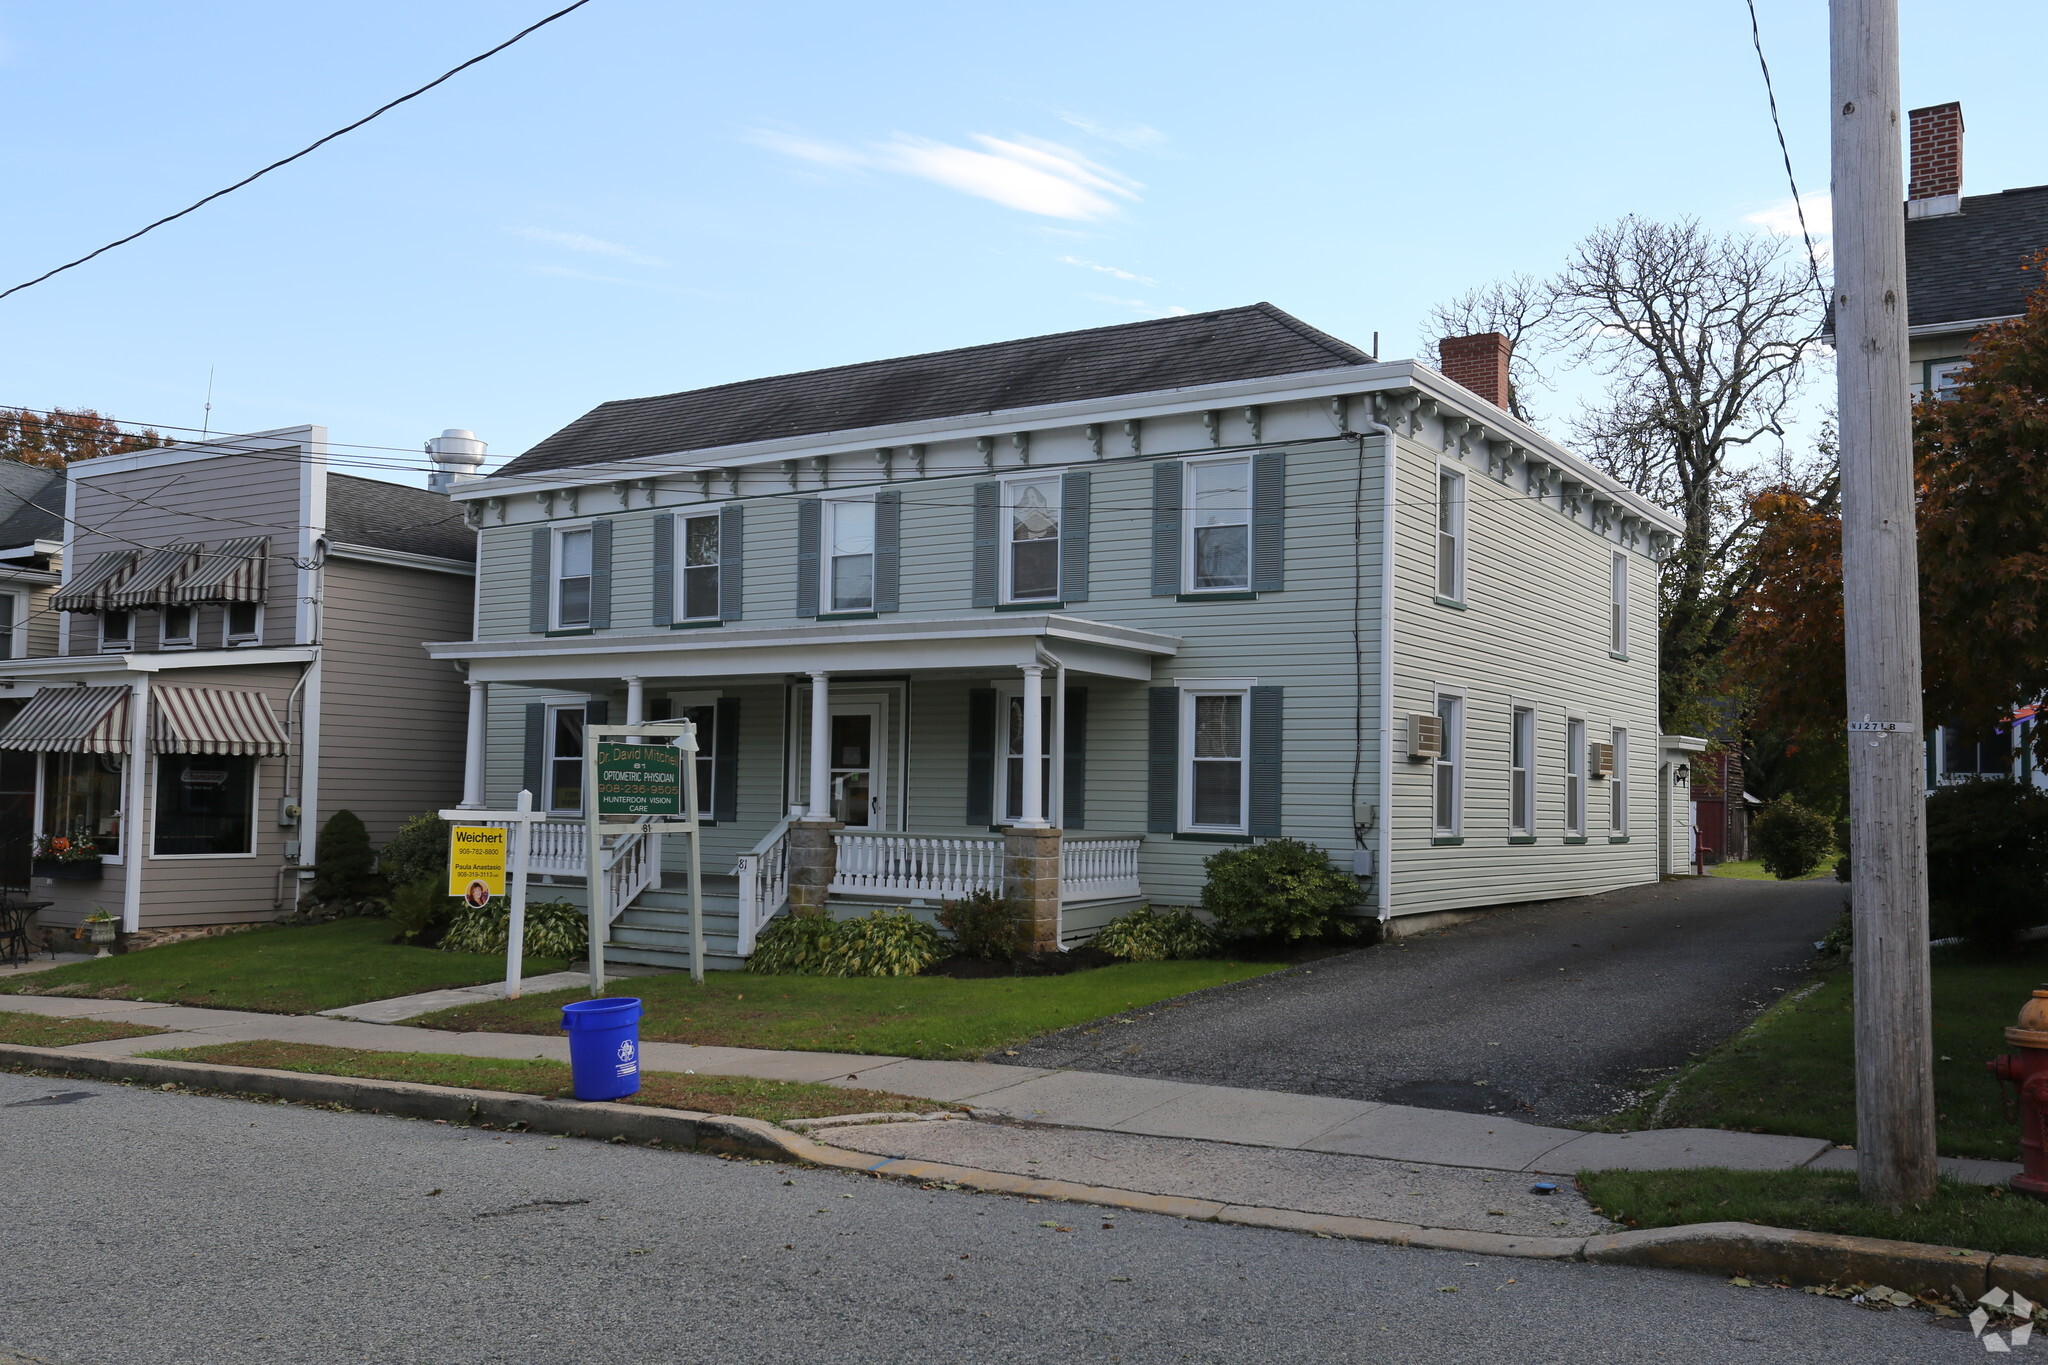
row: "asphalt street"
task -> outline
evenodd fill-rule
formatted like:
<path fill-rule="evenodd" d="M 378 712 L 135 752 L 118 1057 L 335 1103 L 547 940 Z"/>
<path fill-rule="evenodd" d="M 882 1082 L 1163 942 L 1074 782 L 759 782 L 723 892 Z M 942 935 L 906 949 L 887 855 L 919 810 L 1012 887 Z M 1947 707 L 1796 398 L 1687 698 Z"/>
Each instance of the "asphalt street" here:
<path fill-rule="evenodd" d="M 1526 906 L 1198 995 L 1167 1005 L 1045 1036 L 993 1060 L 1509 1115 L 1547 1124 L 1586 1118 L 1623 1108 L 1647 1083 L 1725 1038 L 1802 979 L 1815 945 L 1844 906 L 1845 889 L 1831 880 L 1789 883 L 1710 878 L 1672 881 L 1601 895 Z"/>
<path fill-rule="evenodd" d="M 1703 1275 L 1419 1251 L 892 1183 L 862 1176 L 298 1107 L 0 1073 L 0 1159 L 12 1176 L 0 1216 L 5 1273 L 0 1360 L 69 1365 L 311 1365 L 499 1362 L 1290 1361 L 1397 1362 L 1922 1362 L 1981 1358 L 1977 1342 L 1918 1313 L 1879 1312 L 1792 1291 L 1746 1289 Z"/>

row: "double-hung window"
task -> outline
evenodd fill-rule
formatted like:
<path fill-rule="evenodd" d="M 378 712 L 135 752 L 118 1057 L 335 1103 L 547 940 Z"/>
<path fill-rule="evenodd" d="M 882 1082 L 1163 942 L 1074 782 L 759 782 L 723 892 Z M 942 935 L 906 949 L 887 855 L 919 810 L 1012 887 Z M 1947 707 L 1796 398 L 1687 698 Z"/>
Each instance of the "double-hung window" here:
<path fill-rule="evenodd" d="M 1613 770 L 1610 781 L 1611 813 L 1611 829 L 1614 837 L 1625 837 L 1629 831 L 1628 734 L 1624 728 L 1612 730 Z"/>
<path fill-rule="evenodd" d="M 1626 554 L 1617 550 L 1611 556 L 1610 579 L 1609 647 L 1611 654 L 1626 655 L 1628 648 L 1629 567 Z"/>
<path fill-rule="evenodd" d="M 678 587 L 680 599 L 677 621 L 716 620 L 720 614 L 720 566 L 721 560 L 720 517 L 716 514 L 678 519 L 680 573 Z"/>
<path fill-rule="evenodd" d="M 547 749 L 546 753 L 547 807 L 551 812 L 580 813 L 583 807 L 583 784 L 586 707 L 580 703 L 549 706 L 547 718 Z"/>
<path fill-rule="evenodd" d="M 555 541 L 553 599 L 555 629 L 574 629 L 591 625 L 593 550 L 593 531 L 587 527 L 557 530 Z"/>
<path fill-rule="evenodd" d="M 834 498 L 823 501 L 823 600 L 830 612 L 865 611 L 874 609 L 875 503 L 870 499 Z"/>
<path fill-rule="evenodd" d="M 1465 508 L 1466 483 L 1464 474 L 1440 468 L 1436 515 L 1436 592 L 1438 597 L 1447 601 L 1462 602 L 1465 594 L 1466 564 Z"/>
<path fill-rule="evenodd" d="M 28 614 L 26 594 L 12 592 L 0 592 L 0 660 L 9 660 L 22 657 L 26 654 L 25 629 Z"/>
<path fill-rule="evenodd" d="M 1056 601 L 1060 595 L 1061 479 L 1057 476 L 1006 480 L 1003 486 L 1003 547 L 1002 562 L 1004 600 L 1009 602 Z"/>
<path fill-rule="evenodd" d="M 1456 695 L 1438 694 L 1436 711 L 1442 730 L 1441 752 L 1433 763 L 1433 831 L 1440 836 L 1457 836 L 1462 829 L 1462 789 L 1464 701 Z"/>
<path fill-rule="evenodd" d="M 189 605 L 168 605 L 163 608 L 161 614 L 160 647 L 167 649 L 190 647 L 196 643 L 196 607 Z"/>
<path fill-rule="evenodd" d="M 1248 829 L 1249 782 L 1246 767 L 1249 716 L 1248 695 L 1245 690 L 1183 690 L 1180 732 L 1183 736 L 1180 826 L 1191 832 L 1245 833 Z"/>
<path fill-rule="evenodd" d="M 1566 723 L 1566 798 L 1565 833 L 1572 837 L 1582 837 L 1586 834 L 1587 816 L 1587 789 L 1588 733 L 1586 721 L 1574 717 Z"/>
<path fill-rule="evenodd" d="M 1001 791 L 999 795 L 1003 823 L 1014 823 L 1024 818 L 1023 786 L 1024 772 L 1024 706 L 1022 695 L 1006 696 L 1003 712 Z M 1053 784 L 1054 698 L 1050 695 L 1041 696 L 1041 815 L 1050 815 Z"/>
<path fill-rule="evenodd" d="M 131 647 L 133 639 L 133 616 L 129 611 L 110 610 L 100 614 L 101 629 L 100 648 L 106 651 L 125 651 Z"/>
<path fill-rule="evenodd" d="M 713 797 L 712 784 L 716 767 L 718 734 L 715 705 L 708 703 L 677 706 L 670 697 L 648 699 L 645 719 L 653 721 L 687 720 L 696 727 L 696 765 L 698 814 L 700 819 L 713 820 Z"/>
<path fill-rule="evenodd" d="M 1535 802 L 1534 736 L 1535 728 L 1534 708 L 1518 706 L 1511 710 L 1510 759 L 1510 833 L 1524 837 L 1533 833 L 1533 814 Z"/>
<path fill-rule="evenodd" d="M 1252 462 L 1249 457 L 1192 460 L 1185 465 L 1183 522 L 1185 526 L 1186 591 L 1194 592 L 1247 590 L 1250 586 L 1252 519 Z"/>

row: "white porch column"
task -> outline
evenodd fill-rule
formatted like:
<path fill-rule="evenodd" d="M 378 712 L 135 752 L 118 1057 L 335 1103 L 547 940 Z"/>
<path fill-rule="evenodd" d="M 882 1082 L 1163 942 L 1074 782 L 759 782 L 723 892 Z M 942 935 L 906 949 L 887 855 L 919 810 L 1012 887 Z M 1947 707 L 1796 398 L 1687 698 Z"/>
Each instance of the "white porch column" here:
<path fill-rule="evenodd" d="M 488 684 L 472 679 L 467 682 L 469 697 L 463 792 L 460 808 L 465 809 L 481 809 L 485 807 Z"/>
<path fill-rule="evenodd" d="M 623 679 L 627 686 L 625 724 L 639 724 L 645 721 L 645 699 L 644 678 L 637 676 L 629 676 Z"/>
<path fill-rule="evenodd" d="M 1023 679 L 1022 706 L 1023 711 L 1021 816 L 1016 825 L 1026 828 L 1043 828 L 1048 825 L 1045 817 L 1043 760 L 1045 739 L 1043 720 L 1043 666 L 1037 663 L 1022 666 Z"/>
<path fill-rule="evenodd" d="M 148 823 L 149 763 L 149 711 L 150 699 L 149 674 L 136 674 L 131 683 L 128 747 L 126 761 L 120 831 L 120 846 L 123 859 L 123 893 L 122 932 L 138 931 L 142 892 L 142 874 Z"/>
<path fill-rule="evenodd" d="M 810 673 L 811 687 L 809 765 L 808 778 L 809 819 L 813 821 L 828 821 L 832 819 L 830 783 L 830 717 L 827 672 L 815 671 Z"/>

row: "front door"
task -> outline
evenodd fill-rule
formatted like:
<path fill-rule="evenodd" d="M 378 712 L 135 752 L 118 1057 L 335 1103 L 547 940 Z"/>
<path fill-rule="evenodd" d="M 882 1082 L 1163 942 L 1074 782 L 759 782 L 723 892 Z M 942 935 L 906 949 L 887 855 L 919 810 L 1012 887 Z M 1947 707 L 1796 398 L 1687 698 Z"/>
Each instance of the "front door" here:
<path fill-rule="evenodd" d="M 839 701 L 830 701 L 829 768 L 831 818 L 854 830 L 882 830 L 890 827 L 888 795 L 886 789 L 888 747 L 886 729 L 887 705 L 883 700 Z M 792 772 L 794 799 L 801 803 L 808 800 L 808 773 L 809 733 L 808 710 L 799 708 L 797 742 L 792 747 Z"/>

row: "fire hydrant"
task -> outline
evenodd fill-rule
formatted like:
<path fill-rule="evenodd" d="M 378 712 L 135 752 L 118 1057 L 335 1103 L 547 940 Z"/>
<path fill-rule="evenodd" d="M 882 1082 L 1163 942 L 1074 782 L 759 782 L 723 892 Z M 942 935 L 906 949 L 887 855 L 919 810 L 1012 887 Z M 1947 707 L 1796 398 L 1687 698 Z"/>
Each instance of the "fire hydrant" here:
<path fill-rule="evenodd" d="M 2033 991 L 2031 999 L 2022 1007 L 2017 1023 L 2004 1029 L 2008 1042 L 2020 1051 L 1996 1057 L 1987 1064 L 1998 1080 L 2014 1084 L 2019 1092 L 2019 1115 L 2022 1127 L 2022 1171 L 2011 1178 L 2011 1187 L 2017 1192 L 2048 1201 L 2048 986 Z"/>

